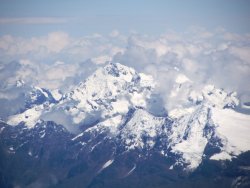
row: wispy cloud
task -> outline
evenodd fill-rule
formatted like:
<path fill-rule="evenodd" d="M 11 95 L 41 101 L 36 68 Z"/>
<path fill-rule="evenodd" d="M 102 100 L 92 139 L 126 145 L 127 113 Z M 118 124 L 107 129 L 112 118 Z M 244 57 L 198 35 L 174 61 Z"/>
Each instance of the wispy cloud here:
<path fill-rule="evenodd" d="M 64 23 L 68 22 L 68 19 L 66 18 L 49 17 L 20 17 L 18 18 L 0 18 L 0 24 L 57 24 Z"/>

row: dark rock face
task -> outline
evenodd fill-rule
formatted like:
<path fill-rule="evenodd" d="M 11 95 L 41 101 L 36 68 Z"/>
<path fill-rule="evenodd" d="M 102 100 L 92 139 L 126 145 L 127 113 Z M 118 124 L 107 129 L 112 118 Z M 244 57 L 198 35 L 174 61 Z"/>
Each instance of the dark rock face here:
<path fill-rule="evenodd" d="M 244 153 L 231 161 L 212 161 L 205 158 L 198 168 L 192 172 L 186 172 L 180 167 L 171 169 L 171 166 L 178 156 L 170 153 L 167 157 L 161 155 L 157 146 L 152 150 L 137 150 L 127 151 L 123 150 L 121 143 L 109 137 L 104 133 L 93 136 L 92 134 L 86 135 L 76 139 L 72 139 L 76 136 L 66 130 L 63 126 L 50 122 L 43 122 L 28 130 L 23 124 L 14 127 L 1 123 L 0 128 L 1 132 L 0 137 L 0 187 L 65 187 L 87 187 L 91 188 L 104 187 L 110 188 L 114 187 L 137 187 L 141 188 L 162 187 L 250 187 L 250 152 Z M 209 154 L 214 148 L 209 148 L 209 144 L 204 152 Z"/>
<path fill-rule="evenodd" d="M 53 97 L 49 90 L 47 90 L 43 88 L 39 88 L 39 89 L 34 88 L 27 94 L 26 92 L 25 97 L 25 108 L 28 109 L 35 105 L 36 105 L 47 103 L 56 103 L 56 101 Z"/>

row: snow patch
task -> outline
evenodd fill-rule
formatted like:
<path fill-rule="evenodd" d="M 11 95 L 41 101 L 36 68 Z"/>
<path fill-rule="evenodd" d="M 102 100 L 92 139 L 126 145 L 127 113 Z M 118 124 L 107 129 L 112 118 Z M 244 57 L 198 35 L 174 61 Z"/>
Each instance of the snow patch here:
<path fill-rule="evenodd" d="M 222 152 L 211 157 L 211 159 L 216 160 L 221 160 L 228 159 L 230 160 L 233 156 L 238 155 L 243 152 L 250 150 L 250 139 L 249 135 L 250 131 L 250 115 L 239 113 L 231 109 L 222 109 L 214 108 L 212 111 L 212 118 L 214 122 L 216 125 L 216 131 L 218 135 L 222 140 L 223 143 Z"/>
<path fill-rule="evenodd" d="M 84 132 L 79 134 L 78 135 L 71 139 L 73 141 L 83 136 L 84 134 Z"/>
<path fill-rule="evenodd" d="M 54 89 L 56 90 L 52 90 L 51 93 L 51 94 L 56 101 L 59 101 L 62 97 L 62 95 L 58 89 Z"/>
<path fill-rule="evenodd" d="M 7 124 L 12 125 L 17 125 L 22 122 L 29 128 L 33 128 L 34 126 L 38 121 L 42 113 L 43 107 L 43 105 L 39 105 L 25 111 L 23 113 L 14 115 L 9 117 L 7 121 Z"/>
<path fill-rule="evenodd" d="M 132 174 L 133 172 L 136 168 L 136 164 L 135 163 L 133 167 L 124 177 L 124 178 Z"/>
<path fill-rule="evenodd" d="M 113 160 L 108 160 L 102 167 L 99 171 L 98 173 L 99 173 L 104 170 L 104 169 L 108 167 L 112 164 L 114 160 L 112 159 Z"/>

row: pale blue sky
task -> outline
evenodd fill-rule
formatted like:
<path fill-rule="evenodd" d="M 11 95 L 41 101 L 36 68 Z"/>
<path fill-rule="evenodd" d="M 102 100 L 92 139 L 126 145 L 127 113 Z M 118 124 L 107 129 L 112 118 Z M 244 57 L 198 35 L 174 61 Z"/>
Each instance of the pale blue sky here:
<path fill-rule="evenodd" d="M 108 33 L 115 29 L 123 33 L 127 33 L 131 31 L 136 31 L 145 34 L 160 34 L 170 30 L 179 31 L 183 31 L 189 27 L 194 26 L 204 27 L 208 29 L 213 29 L 217 27 L 222 27 L 232 32 L 241 33 L 250 32 L 250 1 L 246 0 L 154 0 L 77 0 L 73 1 L 65 0 L 44 0 L 40 1 L 32 0 L 0 0 L 0 35 L 10 34 L 17 36 L 23 36 L 27 37 L 41 35 L 54 31 L 63 31 L 68 33 L 72 36 L 79 36 L 94 33 Z"/>

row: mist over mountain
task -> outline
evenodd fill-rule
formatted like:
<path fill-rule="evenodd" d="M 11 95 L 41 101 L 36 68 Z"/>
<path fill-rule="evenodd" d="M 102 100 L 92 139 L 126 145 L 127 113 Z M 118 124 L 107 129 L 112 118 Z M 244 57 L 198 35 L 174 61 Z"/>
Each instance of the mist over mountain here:
<path fill-rule="evenodd" d="M 244 0 L 231 1 L 223 0 L 196 1 L 156 0 L 125 0 L 86 1 L 48 0 L 39 1 L 29 0 L 0 0 L 0 188 L 180 188 L 212 188 L 250 188 L 250 21 L 250 1 Z"/>
<path fill-rule="evenodd" d="M 109 61 L 116 62 L 132 67 L 137 71 L 152 75 L 156 83 L 156 89 L 157 93 L 162 99 L 166 109 L 170 109 L 182 104 L 181 96 L 169 98 L 173 89 L 175 81 L 180 73 L 185 75 L 191 80 L 195 81 L 192 85 L 198 89 L 202 89 L 205 84 L 212 84 L 219 88 L 223 88 L 229 92 L 236 91 L 240 99 L 242 104 L 249 101 L 249 90 L 250 86 L 248 81 L 250 72 L 249 63 L 249 36 L 230 33 L 225 30 L 219 29 L 213 31 L 209 31 L 201 28 L 195 28 L 183 34 L 177 32 L 167 33 L 158 37 L 135 34 L 128 36 L 122 34 L 117 31 L 110 34 L 109 36 L 97 34 L 75 39 L 61 33 L 52 33 L 48 38 L 54 38 L 62 41 L 67 36 L 67 42 L 57 51 L 50 51 L 48 46 L 50 42 L 46 43 L 44 40 L 37 38 L 30 41 L 24 38 L 16 38 L 12 36 L 5 36 L 1 37 L 2 45 L 0 52 L 3 60 L 6 63 L 1 63 L 1 89 L 2 93 L 1 102 L 4 98 L 8 100 L 7 96 L 17 98 L 17 94 L 13 95 L 11 89 L 9 92 L 7 85 L 13 85 L 18 80 L 23 80 L 26 84 L 54 90 L 59 90 L 63 92 L 68 92 L 81 81 L 85 79 L 99 67 Z M 37 47 L 29 48 L 25 45 L 18 47 L 19 43 L 30 45 L 37 40 L 44 43 L 35 43 Z M 43 49 L 48 52 L 41 54 L 41 57 L 36 55 Z M 17 61 L 12 61 L 16 59 L 22 59 Z M 34 57 L 29 54 L 36 54 Z"/>

